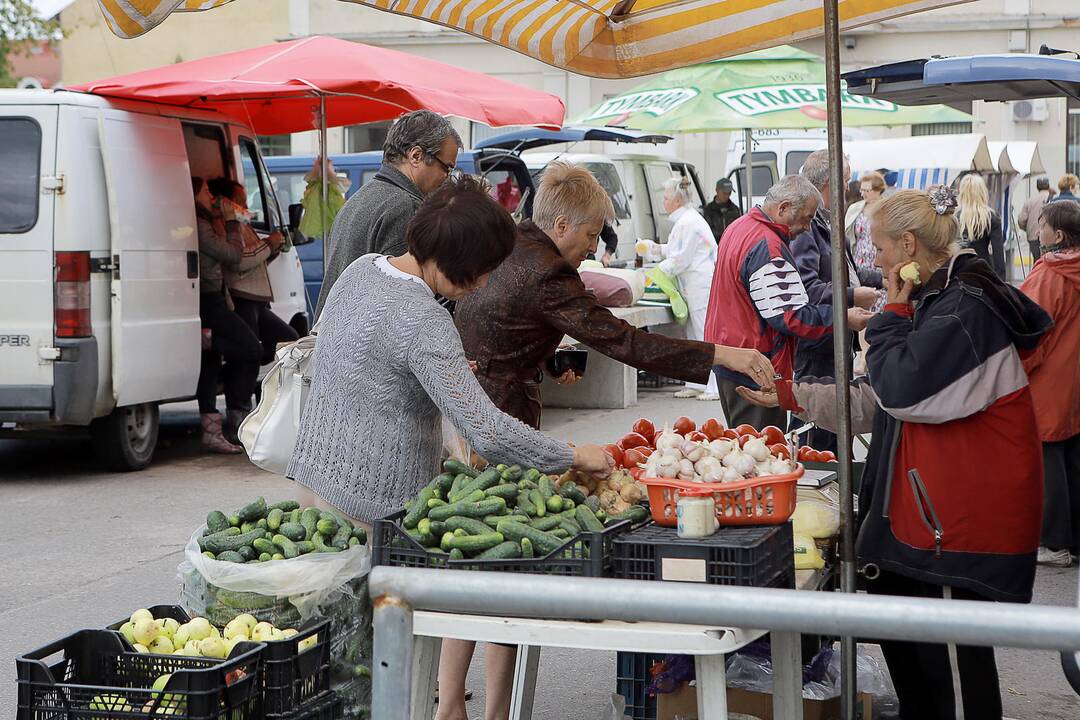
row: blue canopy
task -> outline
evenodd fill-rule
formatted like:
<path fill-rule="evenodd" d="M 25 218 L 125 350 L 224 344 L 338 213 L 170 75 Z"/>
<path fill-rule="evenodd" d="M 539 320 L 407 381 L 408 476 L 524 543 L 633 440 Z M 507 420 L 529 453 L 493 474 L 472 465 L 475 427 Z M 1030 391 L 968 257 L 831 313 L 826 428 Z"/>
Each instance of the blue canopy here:
<path fill-rule="evenodd" d="M 604 128 L 580 126 L 568 126 L 557 131 L 534 128 L 529 128 L 502 133 L 483 140 L 475 144 L 476 149 L 496 148 L 520 151 L 561 143 L 574 143 L 584 141 L 607 141 L 627 143 L 665 143 L 670 140 L 671 136 L 655 133 L 617 128 Z"/>

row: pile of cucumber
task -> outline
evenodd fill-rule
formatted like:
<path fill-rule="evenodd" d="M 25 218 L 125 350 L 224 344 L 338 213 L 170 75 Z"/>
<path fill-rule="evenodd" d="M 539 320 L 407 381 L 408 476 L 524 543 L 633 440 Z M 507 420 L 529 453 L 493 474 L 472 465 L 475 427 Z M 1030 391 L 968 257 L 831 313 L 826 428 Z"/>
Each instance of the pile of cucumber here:
<path fill-rule="evenodd" d="M 524 470 L 519 466 L 500 465 L 479 471 L 455 460 L 446 460 L 442 472 L 423 488 L 416 499 L 407 503 L 401 523 L 406 533 L 430 552 L 448 554 L 449 559 L 507 559 L 543 557 L 557 551 L 581 532 L 602 532 L 607 525 L 626 520 L 638 523 L 649 517 L 647 508 L 635 505 L 619 515 L 608 516 L 599 508 L 599 498 L 586 496 L 582 489 L 572 483 L 557 487 L 553 479 L 535 469 Z M 582 546 L 582 555 L 588 551 Z"/>
<path fill-rule="evenodd" d="M 216 509 L 207 514 L 205 533 L 197 541 L 205 556 L 221 561 L 240 563 L 252 563 L 292 559 L 308 553 L 335 553 L 368 543 L 366 531 L 338 513 L 321 511 L 313 506 L 301 509 L 299 503 L 290 500 L 268 505 L 262 496 L 228 516 Z"/>

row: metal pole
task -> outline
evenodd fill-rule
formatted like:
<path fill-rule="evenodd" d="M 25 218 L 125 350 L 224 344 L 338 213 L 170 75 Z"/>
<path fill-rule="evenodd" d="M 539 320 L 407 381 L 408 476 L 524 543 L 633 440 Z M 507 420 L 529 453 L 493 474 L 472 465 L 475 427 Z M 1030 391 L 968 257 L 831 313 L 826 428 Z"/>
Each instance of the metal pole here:
<path fill-rule="evenodd" d="M 840 569 L 841 591 L 854 594 L 856 588 L 856 568 L 852 471 L 852 446 L 848 368 L 850 353 L 846 301 L 848 282 L 848 269 L 844 230 L 844 156 L 842 144 L 842 110 L 840 77 L 838 0 L 824 0 L 825 55 L 827 95 L 828 143 L 831 173 L 829 185 L 830 219 L 832 246 L 832 285 L 834 368 L 838 415 L 837 425 L 841 530 L 840 545 Z M 856 674 L 856 644 L 854 635 L 841 636 L 841 681 L 842 715 L 845 720 L 853 720 L 855 716 Z"/>
<path fill-rule="evenodd" d="M 373 613 L 374 642 L 373 647 L 373 677 L 372 694 L 373 720 L 410 720 L 413 664 L 413 609 L 399 596 L 376 595 L 373 591 L 374 604 Z"/>
<path fill-rule="evenodd" d="M 745 189 L 747 202 L 743 212 L 748 213 L 754 207 L 753 178 L 753 164 L 752 131 L 749 127 L 744 130 L 744 156 L 746 160 L 745 164 Z"/>
<path fill-rule="evenodd" d="M 328 205 L 328 175 L 327 136 L 326 94 L 320 94 L 319 99 L 320 103 L 319 116 L 319 149 L 321 161 L 321 194 L 322 198 L 320 224 L 322 234 L 323 254 L 323 269 L 325 274 L 329 257 L 328 238 L 328 228 L 324 226 L 326 215 L 326 209 Z"/>

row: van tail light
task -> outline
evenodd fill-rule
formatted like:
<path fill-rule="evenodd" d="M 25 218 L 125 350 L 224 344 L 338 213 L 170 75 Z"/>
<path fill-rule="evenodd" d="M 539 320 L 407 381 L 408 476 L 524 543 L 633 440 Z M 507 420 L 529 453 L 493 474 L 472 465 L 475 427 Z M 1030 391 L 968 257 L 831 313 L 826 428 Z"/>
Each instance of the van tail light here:
<path fill-rule="evenodd" d="M 90 300 L 90 259 L 88 251 L 78 252 L 55 252 L 56 274 L 54 312 L 55 336 L 68 338 L 87 337 L 92 336 Z"/>

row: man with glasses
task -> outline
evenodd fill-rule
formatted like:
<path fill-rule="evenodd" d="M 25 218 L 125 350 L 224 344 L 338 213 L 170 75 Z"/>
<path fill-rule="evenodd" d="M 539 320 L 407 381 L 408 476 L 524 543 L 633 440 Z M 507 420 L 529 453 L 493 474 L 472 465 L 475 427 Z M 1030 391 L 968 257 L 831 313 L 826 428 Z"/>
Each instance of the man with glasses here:
<path fill-rule="evenodd" d="M 337 278 L 357 258 L 369 253 L 396 256 L 406 253 L 405 229 L 426 195 L 434 191 L 450 177 L 457 177 L 456 158 L 462 146 L 461 138 L 447 119 L 431 111 L 419 110 L 407 114 L 398 119 L 390 129 L 383 147 L 383 163 L 375 178 L 359 189 L 345 204 L 333 222 L 324 249 L 328 258 L 316 313 L 317 319 Z"/>

